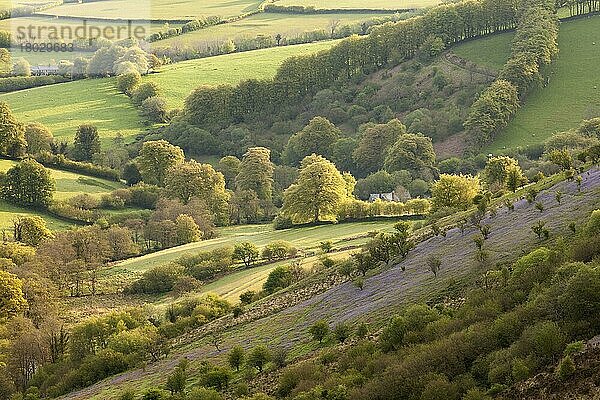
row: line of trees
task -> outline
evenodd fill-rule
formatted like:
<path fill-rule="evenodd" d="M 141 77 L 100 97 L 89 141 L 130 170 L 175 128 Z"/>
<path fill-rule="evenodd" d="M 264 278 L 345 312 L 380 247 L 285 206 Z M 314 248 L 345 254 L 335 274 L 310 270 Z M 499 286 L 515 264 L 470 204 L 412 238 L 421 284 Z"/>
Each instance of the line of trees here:
<path fill-rule="evenodd" d="M 326 51 L 310 55 L 291 57 L 282 64 L 273 80 L 247 80 L 235 86 L 223 85 L 214 87 L 200 86 L 186 100 L 183 115 L 188 123 L 199 126 L 226 126 L 253 116 L 271 112 L 286 104 L 297 104 L 307 96 L 328 87 L 340 79 L 348 79 L 375 71 L 387 65 L 396 63 L 407 58 L 412 58 L 425 43 L 440 43 L 445 46 L 470 38 L 516 27 L 518 15 L 515 2 L 511 0 L 494 1 L 480 0 L 444 5 L 432 9 L 422 16 L 374 27 L 367 36 L 351 36 Z"/>
<path fill-rule="evenodd" d="M 499 74 L 498 79 L 483 92 L 473 105 L 469 116 L 465 122 L 465 126 L 469 131 L 477 144 L 485 144 L 492 140 L 496 134 L 506 127 L 508 123 L 519 107 L 519 103 L 533 86 L 542 83 L 543 68 L 549 64 L 558 52 L 558 19 L 553 1 L 547 0 L 536 0 L 522 3 L 519 9 L 517 31 L 512 44 L 512 55 Z"/>
<path fill-rule="evenodd" d="M 406 8 L 402 9 L 395 9 L 391 8 L 387 9 L 375 8 L 317 8 L 313 6 L 291 5 L 286 5 L 268 4 L 264 7 L 264 11 L 268 13 L 301 14 L 343 14 L 372 13 L 377 13 L 386 14 L 392 12 L 400 13 L 403 12 L 415 11 L 415 9 Z"/>
<path fill-rule="evenodd" d="M 563 7 L 569 7 L 570 12 L 572 16 L 579 15 L 587 14 L 589 13 L 600 12 L 600 0 L 557 0 L 557 6 Z"/>

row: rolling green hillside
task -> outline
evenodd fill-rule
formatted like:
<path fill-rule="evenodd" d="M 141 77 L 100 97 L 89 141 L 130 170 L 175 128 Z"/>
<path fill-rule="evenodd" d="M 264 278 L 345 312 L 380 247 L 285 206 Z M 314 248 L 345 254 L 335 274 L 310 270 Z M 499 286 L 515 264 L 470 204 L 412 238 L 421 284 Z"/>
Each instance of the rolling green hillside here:
<path fill-rule="evenodd" d="M 313 7 L 319 9 L 401 9 L 420 8 L 434 6 L 443 2 L 439 0 L 400 0 L 396 1 L 390 0 L 371 0 L 367 1 L 353 0 L 279 0 L 276 5 L 285 6 L 298 6 Z"/>
<path fill-rule="evenodd" d="M 230 17 L 257 10 L 262 0 L 239 0 L 235 1 L 213 0 L 196 1 L 192 0 L 185 0 L 174 2 L 166 0 L 108 0 L 102 1 L 66 4 L 52 9 L 47 13 L 62 16 L 68 16 L 123 19 L 127 17 L 134 19 L 139 18 L 166 19 L 192 19 L 204 16 L 213 16 Z"/>
<path fill-rule="evenodd" d="M 547 86 L 533 91 L 528 97 L 508 127 L 487 150 L 491 152 L 513 147 L 541 143 L 554 133 L 569 129 L 578 124 L 583 119 L 600 116 L 600 75 L 597 71 L 600 64 L 600 16 L 593 16 L 562 23 L 560 28 L 559 43 L 560 52 L 556 60 L 548 70 L 549 82 Z"/>
<path fill-rule="evenodd" d="M 69 140 L 73 137 L 78 126 L 82 124 L 89 123 L 96 125 L 102 138 L 112 138 L 119 132 L 125 137 L 135 135 L 143 129 L 142 121 L 136 109 L 125 95 L 118 93 L 114 85 L 115 79 L 90 79 L 36 88 L 0 95 L 0 101 L 8 102 L 16 116 L 23 122 L 39 122 L 49 127 L 55 136 L 60 139 Z"/>
<path fill-rule="evenodd" d="M 320 242 L 328 240 L 333 241 L 334 249 L 348 245 L 360 243 L 368 232 L 385 229 L 392 229 L 396 220 L 385 220 L 381 221 L 352 223 L 344 223 L 332 225 L 325 225 L 276 231 L 271 225 L 249 225 L 228 227 L 220 229 L 218 238 L 192 243 L 124 261 L 116 265 L 113 269 L 116 273 L 124 271 L 139 273 L 155 266 L 167 263 L 187 254 L 214 249 L 219 247 L 230 246 L 243 241 L 251 241 L 258 246 L 262 247 L 275 240 L 285 240 L 291 242 L 299 249 L 314 251 L 318 248 Z M 362 237 L 354 239 L 357 235 Z"/>
<path fill-rule="evenodd" d="M 204 44 L 212 46 L 216 43 L 221 43 L 227 39 L 254 38 L 259 35 L 273 36 L 280 34 L 286 38 L 295 38 L 305 32 L 319 30 L 324 30 L 328 32 L 333 24 L 340 26 L 357 23 L 366 20 L 383 16 L 385 14 L 357 14 L 353 13 L 327 14 L 292 14 L 270 13 L 260 13 L 235 22 L 214 26 L 171 38 L 155 43 L 156 47 Z"/>
<path fill-rule="evenodd" d="M 101 138 L 108 139 L 114 137 L 119 133 L 126 137 L 134 136 L 144 129 L 144 124 L 137 110 L 128 98 L 116 90 L 114 77 L 106 79 L 89 79 L 31 89 L 0 95 L 0 101 L 7 101 L 16 115 L 22 122 L 40 122 L 51 129 L 55 137 L 66 140 L 71 140 L 78 126 L 85 123 L 91 123 L 97 125 Z M 280 63 L 289 56 L 322 50 L 332 46 L 335 42 L 331 41 L 246 52 L 189 61 L 166 66 L 163 71 L 145 78 L 159 83 L 171 107 L 180 107 L 188 94 L 196 87 L 203 84 L 236 83 L 243 79 L 272 77 Z"/>
<path fill-rule="evenodd" d="M 125 387 L 133 388 L 138 392 L 163 383 L 166 379 L 164 371 L 173 368 L 181 357 L 189 358 L 191 375 L 201 367 L 201 362 L 226 362 L 225 358 L 232 346 L 239 345 L 248 348 L 261 344 L 274 348 L 281 346 L 286 347 L 290 358 L 302 356 L 320 348 L 310 336 L 308 329 L 314 322 L 322 319 L 331 324 L 339 322 L 355 323 L 367 321 L 375 331 L 389 316 L 408 305 L 435 298 L 464 280 L 474 280 L 481 272 L 473 259 L 474 249 L 472 237 L 480 231 L 470 225 L 464 233 L 457 228 L 448 231 L 446 235 L 433 237 L 418 244 L 401 265 L 393 266 L 365 279 L 365 286 L 361 291 L 350 282 L 335 285 L 325 292 L 303 300 L 264 317 L 259 316 L 242 322 L 232 322 L 233 318 L 226 317 L 182 338 L 166 359 L 145 366 L 143 370 L 130 371 L 61 397 L 61 399 L 78 400 L 88 399 L 101 400 L 117 396 Z M 534 205 L 522 199 L 516 202 L 514 211 L 503 209 L 485 220 L 492 226 L 492 233 L 485 245 L 493 262 L 502 265 L 515 260 L 530 249 L 540 247 L 539 241 L 529 229 L 523 229 L 539 220 L 540 214 Z M 584 219 L 599 206 L 599 171 L 594 169 L 584 176 L 584 189 L 579 193 L 574 182 L 561 182 L 539 194 L 538 200 L 549 206 L 544 211 L 549 227 L 556 236 L 568 234 L 567 221 Z M 442 272 L 435 278 L 427 268 L 427 258 L 436 253 L 443 259 Z M 227 323 L 232 325 L 223 333 L 220 350 L 216 351 L 209 335 L 211 328 L 223 332 Z M 568 199 L 559 204 L 553 199 L 557 190 L 567 193 Z M 220 289 L 227 286 L 225 278 L 215 285 Z"/>
<path fill-rule="evenodd" d="M 121 184 L 102 179 L 64 171 L 49 169 L 56 182 L 56 191 L 54 198 L 58 200 L 65 200 L 80 194 L 86 193 L 95 196 L 99 196 L 124 186 Z M 73 225 L 63 220 L 55 218 L 46 213 L 12 205 L 0 200 L 0 229 L 10 229 L 12 219 L 17 215 L 38 215 L 43 217 L 48 224 L 50 229 L 55 230 L 65 229 Z M 0 160 L 0 173 L 8 170 L 15 162 L 7 160 Z"/>
<path fill-rule="evenodd" d="M 505 149 L 541 143 L 554 133 L 569 129 L 576 125 L 582 120 L 600 115 L 600 74 L 594 72 L 600 64 L 600 15 L 562 22 L 560 27 L 559 42 L 560 53 L 555 61 L 545 73 L 549 76 L 548 86 L 533 90 L 524 101 L 515 118 L 493 143 L 483 151 L 489 152 L 497 152 Z M 465 59 L 491 68 L 500 69 L 509 56 L 512 33 L 505 33 L 467 42 L 454 47 L 452 51 Z"/>
<path fill-rule="evenodd" d="M 508 60 L 510 55 L 511 42 L 515 33 L 509 32 L 492 35 L 475 40 L 464 42 L 453 47 L 451 51 L 459 56 L 476 64 L 497 70 L 501 69 Z"/>
<path fill-rule="evenodd" d="M 203 84 L 211 85 L 224 84 L 235 84 L 245 79 L 253 78 L 258 79 L 267 79 L 274 76 L 279 65 L 287 58 L 291 56 L 311 53 L 330 48 L 337 41 L 330 41 L 303 45 L 287 46 L 219 56 L 202 59 L 181 62 L 166 66 L 158 74 L 152 74 L 144 79 L 155 82 L 160 86 L 170 107 L 182 107 L 185 97 L 196 87 Z"/>

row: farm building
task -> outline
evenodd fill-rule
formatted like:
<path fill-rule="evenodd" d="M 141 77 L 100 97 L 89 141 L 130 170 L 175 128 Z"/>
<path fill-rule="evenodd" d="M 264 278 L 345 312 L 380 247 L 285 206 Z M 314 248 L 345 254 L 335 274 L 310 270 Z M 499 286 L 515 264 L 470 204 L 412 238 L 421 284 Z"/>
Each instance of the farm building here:
<path fill-rule="evenodd" d="M 370 194 L 369 201 L 369 202 L 373 202 L 379 199 L 386 202 L 398 202 L 402 201 L 400 199 L 394 191 L 393 191 L 389 193 L 382 193 Z"/>
<path fill-rule="evenodd" d="M 43 66 L 37 65 L 39 66 L 31 66 L 31 74 L 34 75 L 38 76 L 45 75 L 58 75 L 59 73 L 59 67 L 57 66 Z"/>

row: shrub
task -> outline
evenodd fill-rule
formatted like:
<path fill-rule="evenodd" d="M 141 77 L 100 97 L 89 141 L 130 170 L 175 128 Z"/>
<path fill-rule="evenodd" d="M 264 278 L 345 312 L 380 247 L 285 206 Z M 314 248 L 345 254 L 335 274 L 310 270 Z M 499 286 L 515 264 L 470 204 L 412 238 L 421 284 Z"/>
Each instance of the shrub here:
<path fill-rule="evenodd" d="M 157 96 L 153 96 L 144 100 L 141 104 L 141 113 L 144 118 L 151 122 L 163 123 L 168 121 L 168 112 L 167 105 L 166 101 L 162 98 Z"/>
<path fill-rule="evenodd" d="M 146 391 L 142 397 L 142 400 L 162 400 L 167 398 L 167 396 L 164 391 L 159 389 L 153 388 L 151 388 Z"/>
<path fill-rule="evenodd" d="M 234 259 L 242 261 L 246 268 L 249 268 L 254 262 L 258 260 L 259 255 L 259 251 L 256 245 L 250 242 L 243 242 L 235 245 L 233 252 Z"/>
<path fill-rule="evenodd" d="M 239 297 L 242 304 L 249 304 L 253 302 L 254 301 L 257 294 L 256 292 L 249 290 L 247 291 L 242 293 Z"/>
<path fill-rule="evenodd" d="M 569 343 L 566 347 L 564 351 L 564 354 L 569 356 L 572 355 L 582 352 L 585 348 L 585 343 L 582 341 L 577 341 L 575 342 Z"/>
<path fill-rule="evenodd" d="M 289 229 L 293 227 L 293 224 L 291 218 L 282 215 L 278 215 L 273 221 L 273 225 L 275 230 L 278 230 Z"/>
<path fill-rule="evenodd" d="M 38 162 L 47 167 L 51 167 L 56 169 L 74 172 L 115 181 L 119 181 L 120 175 L 118 171 L 107 167 L 100 166 L 85 162 L 75 161 L 67 159 L 64 155 L 60 154 L 55 155 L 48 152 L 42 152 L 35 157 Z"/>
<path fill-rule="evenodd" d="M 213 389 L 199 388 L 193 390 L 187 395 L 186 400 L 223 400 L 223 398 L 218 392 Z"/>
<path fill-rule="evenodd" d="M 113 209 L 124 209 L 126 201 L 124 198 L 112 193 L 109 194 L 105 194 L 101 196 L 100 203 L 100 208 Z"/>
<path fill-rule="evenodd" d="M 145 272 L 142 277 L 132 284 L 128 290 L 130 293 L 144 293 L 148 294 L 159 293 L 165 293 L 171 291 L 182 274 L 183 274 L 184 268 L 176 264 L 168 264 L 155 267 Z"/>
<path fill-rule="evenodd" d="M 65 76 L 53 75 L 49 76 L 20 76 L 0 78 L 0 92 L 5 93 L 48 85 L 70 81 Z"/>
<path fill-rule="evenodd" d="M 49 206 L 48 211 L 52 214 L 56 215 L 60 217 L 76 221 L 84 222 L 88 223 L 93 222 L 98 218 L 98 214 L 94 211 L 78 208 L 71 205 L 65 202 L 57 202 L 55 201 Z"/>
<path fill-rule="evenodd" d="M 222 367 L 215 367 L 203 375 L 200 379 L 203 386 L 221 391 L 227 388 L 232 377 L 232 373 L 228 368 Z"/>
<path fill-rule="evenodd" d="M 383 330 L 379 338 L 382 349 L 387 352 L 394 350 L 398 350 L 402 346 L 407 329 L 407 323 L 405 318 L 401 316 L 397 316 L 392 318 L 388 324 Z"/>
<path fill-rule="evenodd" d="M 297 254 L 297 249 L 290 243 L 286 241 L 280 240 L 269 243 L 265 247 L 261 253 L 261 257 L 270 261 L 281 260 L 286 258 L 293 257 Z"/>
<path fill-rule="evenodd" d="M 140 182 L 129 189 L 131 196 L 130 202 L 128 205 L 146 209 L 153 209 L 155 208 L 159 198 L 160 198 L 161 190 L 158 186 L 146 184 L 147 183 Z"/>
<path fill-rule="evenodd" d="M 287 287 L 292 284 L 292 276 L 291 272 L 289 268 L 285 266 L 278 266 L 270 273 L 266 281 L 263 285 L 263 289 L 267 294 L 271 294 L 277 291 Z"/>
<path fill-rule="evenodd" d="M 260 345 L 251 350 L 252 351 L 248 354 L 247 361 L 247 365 L 255 368 L 260 372 L 262 372 L 265 365 L 271 360 L 272 356 L 270 350 L 266 346 Z"/>
<path fill-rule="evenodd" d="M 94 197 L 88 194 L 81 194 L 71 198 L 67 201 L 69 205 L 73 206 L 73 207 L 85 210 L 89 210 L 96 209 L 100 206 L 100 202 Z"/>
<path fill-rule="evenodd" d="M 336 324 L 333 330 L 333 334 L 336 339 L 338 342 L 343 343 L 349 338 L 351 333 L 351 329 L 349 325 L 344 323 L 340 323 Z"/>
<path fill-rule="evenodd" d="M 140 85 L 134 92 L 132 98 L 133 102 L 138 105 L 142 105 L 143 101 L 149 98 L 159 96 L 159 88 L 157 84 L 153 82 L 148 82 Z"/>
<path fill-rule="evenodd" d="M 119 91 L 129 96 L 131 96 L 135 90 L 141 83 L 142 80 L 141 75 L 138 71 L 129 71 L 129 72 L 122 74 L 117 77 L 117 87 Z"/>
<path fill-rule="evenodd" d="M 176 393 L 181 393 L 184 391 L 186 384 L 188 375 L 186 370 L 188 362 L 187 359 L 182 359 L 178 365 L 175 369 L 172 374 L 167 377 L 166 387 L 170 392 L 172 396 Z"/>
<path fill-rule="evenodd" d="M 238 372 L 244 361 L 245 354 L 245 351 L 243 347 L 239 346 L 234 346 L 231 350 L 227 357 L 230 367 L 236 369 Z"/>
<path fill-rule="evenodd" d="M 557 368 L 556 373 L 557 376 L 560 380 L 565 381 L 571 377 L 575 371 L 575 365 L 570 356 L 568 355 L 562 359 Z"/>
<path fill-rule="evenodd" d="M 312 336 L 314 340 L 316 340 L 320 343 L 322 343 L 325 338 L 326 338 L 330 331 L 329 326 L 326 321 L 322 320 L 316 322 L 309 328 L 309 332 Z"/>

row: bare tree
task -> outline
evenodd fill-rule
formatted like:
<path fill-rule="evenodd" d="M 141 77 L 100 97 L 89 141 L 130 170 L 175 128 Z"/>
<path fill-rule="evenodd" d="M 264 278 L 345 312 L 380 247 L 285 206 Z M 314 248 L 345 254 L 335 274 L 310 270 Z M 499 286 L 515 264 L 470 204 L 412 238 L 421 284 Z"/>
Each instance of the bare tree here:
<path fill-rule="evenodd" d="M 331 20 L 329 24 L 330 34 L 333 39 L 335 31 L 336 30 L 340 23 L 340 20 Z"/>

